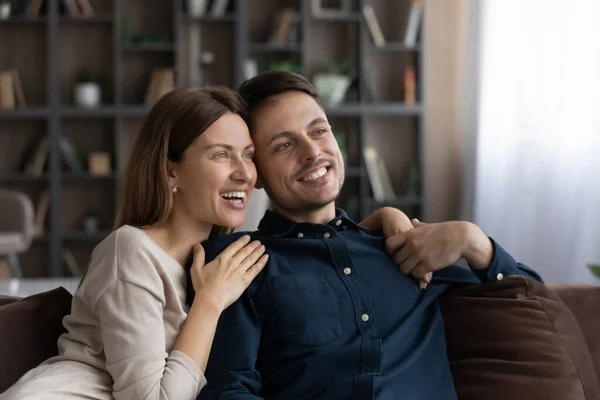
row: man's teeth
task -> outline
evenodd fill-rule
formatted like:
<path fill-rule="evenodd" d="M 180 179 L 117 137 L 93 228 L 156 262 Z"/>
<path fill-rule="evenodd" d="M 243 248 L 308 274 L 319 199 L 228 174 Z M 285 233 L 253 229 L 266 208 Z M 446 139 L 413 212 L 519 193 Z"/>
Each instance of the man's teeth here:
<path fill-rule="evenodd" d="M 315 180 L 323 176 L 327 173 L 327 169 L 324 167 L 321 168 L 313 173 L 303 178 L 304 181 L 310 181 Z"/>

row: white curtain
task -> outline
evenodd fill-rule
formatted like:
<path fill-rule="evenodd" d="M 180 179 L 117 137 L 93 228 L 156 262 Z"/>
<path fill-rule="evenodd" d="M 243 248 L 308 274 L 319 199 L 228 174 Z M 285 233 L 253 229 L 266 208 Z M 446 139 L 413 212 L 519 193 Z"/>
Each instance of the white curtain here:
<path fill-rule="evenodd" d="M 499 242 L 518 260 L 526 263 L 541 273 L 546 282 L 575 282 L 600 283 L 588 270 L 586 264 L 590 262 L 600 262 L 600 0 L 484 0 L 480 16 L 479 74 L 480 78 L 473 216 L 474 221 Z"/>

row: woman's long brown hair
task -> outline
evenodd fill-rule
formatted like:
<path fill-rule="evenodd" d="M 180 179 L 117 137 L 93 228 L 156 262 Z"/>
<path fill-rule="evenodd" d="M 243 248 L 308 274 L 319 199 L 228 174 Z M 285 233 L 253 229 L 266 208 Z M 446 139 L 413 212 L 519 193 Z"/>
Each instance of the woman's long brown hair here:
<path fill-rule="evenodd" d="M 163 96 L 151 109 L 135 141 L 125 174 L 120 202 L 113 228 L 116 229 L 124 225 L 143 227 L 166 222 L 172 212 L 173 196 L 167 177 L 167 161 L 178 162 L 182 160 L 185 151 L 195 139 L 224 114 L 235 113 L 246 119 L 246 109 L 243 101 L 237 92 L 225 87 L 216 86 L 197 89 L 175 89 Z M 228 230 L 217 228 L 220 234 Z"/>

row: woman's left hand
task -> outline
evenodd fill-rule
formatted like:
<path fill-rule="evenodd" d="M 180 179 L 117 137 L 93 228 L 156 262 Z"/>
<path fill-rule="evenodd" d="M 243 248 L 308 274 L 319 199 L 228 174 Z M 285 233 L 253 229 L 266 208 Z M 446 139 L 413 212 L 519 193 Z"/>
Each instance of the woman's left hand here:
<path fill-rule="evenodd" d="M 382 229 L 385 236 L 387 238 L 403 233 L 414 228 L 414 227 L 410 219 L 401 211 L 397 209 L 389 207 L 387 207 L 379 211 L 382 213 L 381 216 Z M 424 290 L 431 281 L 432 276 L 432 272 L 429 272 L 419 280 L 419 287 Z M 392 252 L 391 256 L 395 256 Z"/>

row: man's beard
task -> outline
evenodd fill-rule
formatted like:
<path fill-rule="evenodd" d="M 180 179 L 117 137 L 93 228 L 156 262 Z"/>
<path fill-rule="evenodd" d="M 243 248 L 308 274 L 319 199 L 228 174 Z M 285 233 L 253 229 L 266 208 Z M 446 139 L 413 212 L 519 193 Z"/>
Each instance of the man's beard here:
<path fill-rule="evenodd" d="M 340 196 L 343 182 L 343 178 L 339 186 L 337 193 L 328 199 L 320 201 L 300 200 L 296 198 L 282 197 L 276 196 L 266 187 L 264 188 L 272 204 L 282 210 L 291 215 L 301 215 L 317 211 L 329 205 L 333 202 L 337 201 Z"/>

